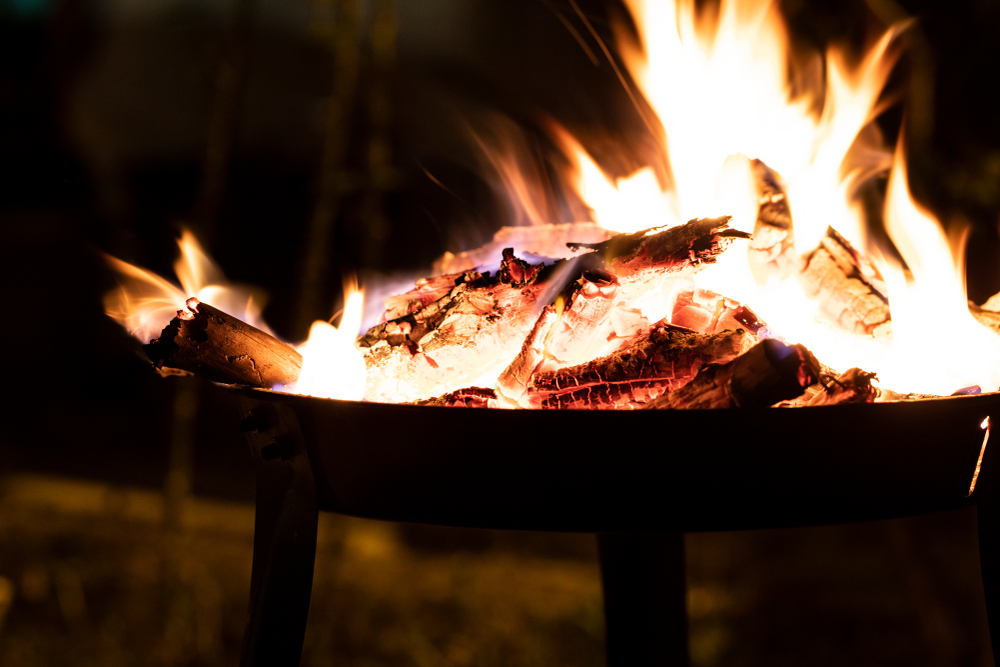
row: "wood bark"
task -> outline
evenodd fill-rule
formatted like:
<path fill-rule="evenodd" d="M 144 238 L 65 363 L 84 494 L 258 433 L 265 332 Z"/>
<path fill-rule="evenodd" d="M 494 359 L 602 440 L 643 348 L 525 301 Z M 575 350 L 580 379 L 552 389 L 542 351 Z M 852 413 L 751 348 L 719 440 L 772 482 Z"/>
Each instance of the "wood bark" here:
<path fill-rule="evenodd" d="M 296 383 L 301 371 L 302 357 L 294 348 L 220 310 L 191 297 L 186 303 L 191 312 L 181 311 L 163 330 L 160 337 L 143 346 L 143 350 L 158 369 L 169 368 L 187 371 L 216 382 L 265 388 Z"/>
<path fill-rule="evenodd" d="M 743 355 L 725 364 L 713 364 L 702 368 L 696 377 L 684 386 L 646 404 L 644 409 L 706 409 L 768 407 L 781 401 L 796 398 L 819 379 L 820 365 L 813 355 L 802 345 L 788 345 L 774 339 L 768 339 L 760 342 Z"/>
<path fill-rule="evenodd" d="M 535 374 L 528 388 L 525 407 L 545 409 L 637 409 L 647 402 L 682 386 L 693 378 L 700 368 L 708 364 L 729 362 L 747 351 L 756 341 L 755 337 L 742 329 L 710 335 L 702 334 L 661 321 L 657 323 L 631 346 L 607 356 L 576 366 Z"/>

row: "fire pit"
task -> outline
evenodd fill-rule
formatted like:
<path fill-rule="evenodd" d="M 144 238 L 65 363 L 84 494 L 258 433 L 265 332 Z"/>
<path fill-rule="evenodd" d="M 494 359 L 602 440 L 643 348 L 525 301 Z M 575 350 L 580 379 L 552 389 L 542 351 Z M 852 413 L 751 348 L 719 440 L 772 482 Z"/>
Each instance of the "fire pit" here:
<path fill-rule="evenodd" d="M 988 417 L 1000 409 L 1000 395 L 992 394 L 884 404 L 850 404 L 791 410 L 756 409 L 670 412 L 506 411 L 405 406 L 320 399 L 235 387 L 257 474 L 257 514 L 250 618 L 244 645 L 243 665 L 296 663 L 301 649 L 313 570 L 317 511 L 329 511 L 376 519 L 468 527 L 588 532 L 599 533 L 606 603 L 609 664 L 681 664 L 685 658 L 682 532 L 804 526 L 890 518 L 963 507 L 976 502 L 980 507 L 980 549 L 994 635 L 1000 624 L 993 569 L 999 545 L 990 467 L 976 479 L 988 435 Z"/>
<path fill-rule="evenodd" d="M 629 175 L 603 172 L 581 138 L 554 123 L 548 128 L 564 189 L 589 211 L 587 218 L 536 220 L 532 227 L 502 228 L 484 249 L 446 255 L 412 287 L 394 290 L 360 339 L 361 292 L 348 295 L 339 329 L 321 320 L 298 349 L 272 336 L 250 308 L 242 318 L 219 285 L 205 285 L 196 242 L 184 240 L 183 291 L 115 259 L 111 264 L 137 287 L 107 301 L 107 310 L 144 341 L 146 353 L 161 372 L 191 372 L 235 387 L 257 472 L 257 522 L 250 615 L 243 664 L 294 664 L 300 653 L 314 563 L 318 510 L 386 520 L 469 527 L 598 533 L 605 587 L 609 661 L 615 665 L 685 662 L 682 532 L 818 525 L 896 517 L 979 504 L 984 582 L 1000 638 L 1000 587 L 991 568 L 1000 549 L 991 469 L 977 478 L 1000 395 L 986 393 L 1000 384 L 1000 294 L 980 306 L 967 302 L 960 248 L 910 193 L 903 136 L 892 150 L 875 121 L 894 94 L 888 85 L 908 22 L 889 26 L 858 55 L 845 46 L 800 53 L 774 5 L 724 1 L 703 16 L 694 2 L 628 2 L 636 32 L 621 32 L 616 58 L 581 10 L 571 3 L 622 82 L 659 155 Z M 503 183 L 523 181 L 510 147 L 479 142 Z M 157 310 L 173 311 L 187 303 L 166 328 Z"/>

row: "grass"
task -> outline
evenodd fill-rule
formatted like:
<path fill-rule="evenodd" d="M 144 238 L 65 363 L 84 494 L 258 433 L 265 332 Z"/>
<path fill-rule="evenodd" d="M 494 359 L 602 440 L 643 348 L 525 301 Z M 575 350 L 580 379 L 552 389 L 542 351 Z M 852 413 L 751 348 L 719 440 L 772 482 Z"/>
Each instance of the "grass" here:
<path fill-rule="evenodd" d="M 0 666 L 238 665 L 250 576 L 253 507 L 197 498 L 189 507 L 179 529 L 165 528 L 163 501 L 156 492 L 20 474 L 0 485 Z M 976 550 L 974 512 L 965 511 L 898 521 L 825 528 L 687 535 L 689 647 L 694 666 L 889 665 L 992 665 Z M 599 568 L 592 536 L 457 530 L 401 525 L 322 515 L 312 602 L 301 664 L 395 667 L 503 666 L 590 667 L 604 664 L 602 605 Z"/>

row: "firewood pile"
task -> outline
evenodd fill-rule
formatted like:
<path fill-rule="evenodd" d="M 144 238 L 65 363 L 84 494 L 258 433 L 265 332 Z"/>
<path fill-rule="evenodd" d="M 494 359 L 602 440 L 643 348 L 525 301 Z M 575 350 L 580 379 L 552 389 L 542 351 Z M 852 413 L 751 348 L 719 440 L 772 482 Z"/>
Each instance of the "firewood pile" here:
<path fill-rule="evenodd" d="M 757 281 L 774 274 L 797 279 L 827 321 L 858 336 L 891 337 L 891 320 L 883 282 L 875 268 L 832 227 L 807 253 L 796 247 L 791 215 L 778 175 L 756 159 L 752 164 L 760 207 L 753 235 L 730 228 L 730 217 L 695 219 L 681 225 L 615 235 L 588 223 L 502 229 L 490 245 L 458 255 L 446 254 L 435 267 L 444 274 L 420 280 L 411 291 L 387 299 L 381 321 L 356 341 L 367 365 L 365 400 L 433 406 L 603 410 L 810 406 L 907 398 L 875 387 L 875 375 L 856 367 L 840 371 L 821 364 L 806 347 L 781 341 L 747 305 L 694 285 L 693 276 L 734 245 L 741 245 Z M 186 370 L 220 382 L 267 388 L 294 387 L 303 363 L 297 350 L 195 298 L 188 305 L 144 350 L 160 371 Z M 1000 314 L 969 304 L 974 315 L 985 325 L 1000 331 Z M 649 304 L 668 304 L 669 310 L 651 322 Z"/>

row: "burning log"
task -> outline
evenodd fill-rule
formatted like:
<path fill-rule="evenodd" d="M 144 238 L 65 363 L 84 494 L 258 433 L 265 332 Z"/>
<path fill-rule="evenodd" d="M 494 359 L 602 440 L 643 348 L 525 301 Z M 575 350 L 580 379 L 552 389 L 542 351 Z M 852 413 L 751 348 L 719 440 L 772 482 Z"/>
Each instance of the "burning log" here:
<path fill-rule="evenodd" d="M 758 215 L 753 238 L 748 249 L 748 258 L 753 275 L 759 283 L 764 283 L 770 275 L 797 276 L 808 297 L 819 302 L 820 312 L 825 318 L 847 331 L 884 338 L 891 333 L 890 312 L 881 279 L 874 267 L 833 228 L 829 228 L 817 247 L 809 252 L 798 252 L 795 247 L 793 222 L 780 176 L 759 160 L 752 160 L 752 167 L 759 199 Z"/>
<path fill-rule="evenodd" d="M 263 388 L 293 384 L 301 373 L 302 357 L 293 347 L 209 305 L 190 297 L 186 303 L 190 312 L 182 310 L 163 330 L 160 337 L 143 346 L 143 350 L 157 368 L 170 368 L 188 371 L 215 382 L 246 385 Z"/>
<path fill-rule="evenodd" d="M 587 248 L 592 250 L 606 262 L 607 268 L 623 282 L 646 281 L 651 275 L 678 274 L 707 263 L 714 263 L 717 257 L 733 239 L 750 239 L 751 235 L 741 231 L 728 228 L 730 216 L 716 218 L 704 218 L 692 220 L 685 224 L 669 228 L 654 228 L 629 234 L 620 234 L 600 243 L 567 243 L 571 249 Z"/>
<path fill-rule="evenodd" d="M 770 275 L 777 274 L 784 278 L 796 272 L 796 263 L 794 259 L 794 236 L 790 211 L 780 176 L 759 159 L 755 159 L 750 162 L 756 185 L 759 207 L 752 240 L 748 247 L 748 260 L 755 279 L 761 284 L 765 283 Z"/>
<path fill-rule="evenodd" d="M 406 316 L 419 310 L 442 298 L 450 292 L 462 277 L 463 273 L 454 273 L 430 278 L 422 278 L 417 281 L 414 289 L 400 295 L 392 296 L 386 299 L 384 303 L 386 310 L 382 316 L 381 321 L 386 321 Z"/>
<path fill-rule="evenodd" d="M 820 375 L 820 365 L 813 355 L 802 345 L 787 345 L 775 339 L 767 339 L 757 344 L 746 353 L 725 364 L 714 364 L 703 367 L 694 379 L 679 389 L 647 403 L 644 409 L 714 409 L 736 407 L 765 407 L 800 396 L 806 388 L 815 383 Z"/>
<path fill-rule="evenodd" d="M 877 375 L 855 367 L 838 374 L 824 367 L 817 383 L 807 388 L 801 396 L 791 400 L 780 403 L 778 407 L 791 407 L 829 405 L 844 403 L 869 403 L 877 401 L 882 395 L 882 390 L 872 384 Z"/>
<path fill-rule="evenodd" d="M 458 274 L 483 267 L 495 263 L 502 250 L 509 247 L 517 248 L 518 252 L 554 260 L 567 258 L 572 255 L 567 246 L 571 241 L 597 243 L 610 239 L 615 233 L 604 229 L 591 222 L 576 222 L 559 224 L 503 227 L 495 234 L 491 242 L 477 249 L 456 254 L 447 252 L 435 262 L 433 268 L 435 274 Z"/>
<path fill-rule="evenodd" d="M 859 368 L 851 368 L 835 378 L 831 377 L 821 378 L 820 383 L 822 390 L 815 393 L 807 402 L 807 406 L 830 405 L 844 403 L 874 403 L 880 394 L 880 390 L 872 384 L 877 374 L 864 371 Z"/>
<path fill-rule="evenodd" d="M 535 374 L 527 388 L 526 407 L 546 409 L 637 409 L 647 402 L 682 386 L 693 378 L 701 367 L 707 364 L 728 362 L 747 351 L 757 339 L 742 329 L 710 335 L 700 334 L 662 321 L 657 323 L 631 346 L 608 356 L 577 366 Z"/>
<path fill-rule="evenodd" d="M 557 301 L 557 316 L 550 325 L 545 336 L 544 354 L 552 365 L 573 365 L 600 355 L 613 333 L 614 323 L 610 318 L 613 307 L 631 301 L 623 292 L 617 276 L 606 271 L 596 270 L 585 270 L 579 279 L 570 284 Z"/>
<path fill-rule="evenodd" d="M 515 405 L 519 404 L 537 367 L 541 364 L 544 359 L 545 339 L 553 323 L 557 320 L 558 316 L 553 306 L 549 305 L 543 309 L 533 328 L 524 341 L 520 352 L 500 376 L 496 382 L 497 392 L 501 398 Z"/>
<path fill-rule="evenodd" d="M 672 228 L 619 235 L 600 243 L 569 244 L 575 249 L 590 249 L 583 256 L 545 266 L 527 264 L 507 249 L 496 276 L 474 272 L 460 274 L 449 291 L 435 301 L 422 306 L 422 297 L 412 297 L 413 311 L 373 327 L 358 343 L 365 351 L 369 373 L 365 398 L 384 401 L 415 400 L 436 395 L 457 383 L 475 385 L 482 377 L 495 376 L 515 358 L 526 334 L 538 323 L 538 306 L 550 303 L 562 290 L 561 280 L 575 276 L 604 276 L 631 296 L 663 284 L 665 280 L 687 275 L 712 262 L 735 238 L 749 238 L 746 233 L 728 229 L 729 218 L 700 219 Z M 591 338 L 610 318 L 595 312 L 588 315 Z M 585 341 L 583 324 L 578 330 L 581 346 Z"/>
<path fill-rule="evenodd" d="M 438 397 L 416 401 L 412 404 L 423 406 L 450 407 L 479 408 L 502 407 L 497 404 L 497 395 L 493 389 L 480 387 L 469 387 L 454 391 Z"/>
<path fill-rule="evenodd" d="M 645 271 L 637 270 L 631 264 L 641 265 L 641 246 L 638 252 L 622 252 L 619 256 L 626 260 L 614 265 L 623 277 L 600 269 L 585 270 L 577 281 L 570 284 L 557 301 L 559 307 L 555 316 L 542 314 L 532 333 L 533 346 L 525 349 L 499 379 L 498 388 L 506 396 L 520 402 L 527 379 L 540 370 L 552 371 L 561 367 L 574 366 L 595 358 L 610 355 L 636 342 L 638 334 L 650 331 L 650 325 L 641 312 L 628 307 L 657 281 L 655 271 L 652 278 Z M 627 243 L 646 238 L 644 232 L 617 238 L 612 242 L 588 246 L 600 253 L 617 253 L 614 242 Z M 636 391 L 641 393 L 644 401 L 663 393 L 657 382 L 645 382 L 635 386 Z M 580 400 L 597 404 L 605 399 L 592 398 L 589 394 L 585 399 L 569 398 L 570 403 L 576 405 Z M 653 252 L 653 266 L 670 266 L 672 262 L 665 262 Z M 528 358 L 535 359 L 535 367 L 529 371 Z M 618 402 L 631 400 L 619 392 Z"/>
<path fill-rule="evenodd" d="M 839 234 L 830 227 L 818 247 L 803 259 L 802 267 L 798 275 L 808 297 L 819 300 L 821 313 L 845 330 L 878 337 L 887 336 L 891 330 L 889 306 L 886 297 L 877 290 L 862 272 L 863 261 L 858 252 Z"/>
<path fill-rule="evenodd" d="M 706 289 L 696 289 L 679 293 L 675 302 L 671 317 L 671 323 L 702 333 L 716 333 L 728 330 L 744 329 L 756 336 L 760 330 L 767 326 L 748 306 Z"/>

